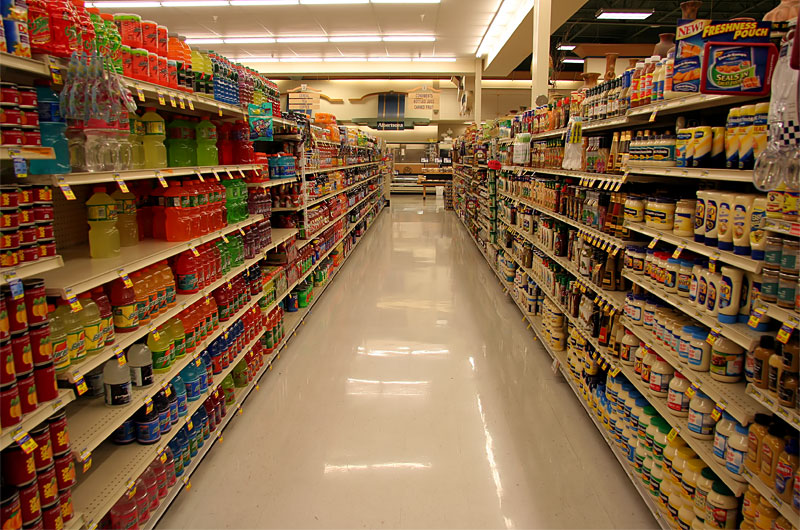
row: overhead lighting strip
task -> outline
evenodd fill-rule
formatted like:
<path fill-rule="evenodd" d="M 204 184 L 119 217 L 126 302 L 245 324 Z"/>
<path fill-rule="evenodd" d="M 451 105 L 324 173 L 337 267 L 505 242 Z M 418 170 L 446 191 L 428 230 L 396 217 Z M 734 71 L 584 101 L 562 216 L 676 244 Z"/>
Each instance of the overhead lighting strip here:
<path fill-rule="evenodd" d="M 520 24 L 526 17 L 529 11 L 533 10 L 534 0 L 503 0 L 502 4 L 496 13 L 494 18 L 487 29 L 479 46 L 476 52 L 476 57 L 487 57 L 487 64 L 493 60 Z"/>
<path fill-rule="evenodd" d="M 373 35 L 343 35 L 327 37 L 323 36 L 285 36 L 271 37 L 249 36 L 208 36 L 188 37 L 186 43 L 191 44 L 263 44 L 284 43 L 348 43 L 371 42 L 435 42 L 437 37 L 429 35 L 391 35 L 387 36 Z M 219 0 L 202 0 L 206 1 L 221 1 Z"/>
<path fill-rule="evenodd" d="M 106 8 L 134 8 L 179 7 L 209 7 L 232 6 L 275 6 L 298 5 L 341 5 L 374 4 L 439 4 L 442 0 L 180 0 L 146 1 L 133 0 L 129 1 L 102 0 L 95 2 L 87 2 L 87 7 Z"/>

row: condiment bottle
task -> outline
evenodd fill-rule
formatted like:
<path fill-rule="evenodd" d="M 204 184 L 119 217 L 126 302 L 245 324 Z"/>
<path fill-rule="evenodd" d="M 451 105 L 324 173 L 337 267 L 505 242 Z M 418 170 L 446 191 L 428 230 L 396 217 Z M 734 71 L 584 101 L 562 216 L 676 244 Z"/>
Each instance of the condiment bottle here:
<path fill-rule="evenodd" d="M 784 433 L 781 425 L 776 423 L 771 425 L 768 430 L 767 434 L 762 441 L 761 445 L 760 464 L 759 478 L 766 484 L 774 484 L 775 470 L 779 456 L 784 449 L 785 443 L 782 438 Z"/>
<path fill-rule="evenodd" d="M 774 337 L 767 335 L 762 335 L 760 338 L 759 346 L 754 349 L 753 354 L 753 383 L 757 388 L 766 389 L 768 385 L 769 363 L 770 357 L 775 353 L 774 346 Z"/>
<path fill-rule="evenodd" d="M 770 417 L 768 414 L 755 414 L 754 422 L 750 425 L 748 435 L 748 445 L 747 457 L 745 465 L 754 475 L 760 473 L 761 457 L 761 446 L 764 438 L 767 434 Z"/>
<path fill-rule="evenodd" d="M 775 470 L 775 475 L 774 488 L 779 497 L 786 503 L 791 503 L 793 490 L 799 488 L 794 483 L 795 474 L 798 469 L 798 437 L 793 437 L 786 441 L 783 452 L 779 455 Z"/>

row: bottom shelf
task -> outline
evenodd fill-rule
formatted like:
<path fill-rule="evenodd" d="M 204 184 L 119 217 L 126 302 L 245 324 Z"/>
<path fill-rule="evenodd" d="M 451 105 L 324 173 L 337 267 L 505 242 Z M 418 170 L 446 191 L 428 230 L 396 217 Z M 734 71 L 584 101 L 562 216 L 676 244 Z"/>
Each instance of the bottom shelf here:
<path fill-rule="evenodd" d="M 227 414 L 210 438 L 206 440 L 202 448 L 198 448 L 198 453 L 184 470 L 183 474 L 179 481 L 173 486 L 146 523 L 139 526 L 144 530 L 154 528 L 166 512 L 171 504 L 182 491 L 191 487 L 189 479 L 205 457 L 215 444 L 223 439 L 223 431 L 235 416 L 242 414 L 244 402 L 253 390 L 259 388 L 259 382 L 266 372 L 272 370 L 272 364 L 279 358 L 282 351 L 296 334 L 297 330 L 311 311 L 315 304 L 341 270 L 360 242 L 364 239 L 363 234 L 344 258 L 342 262 L 330 276 L 325 284 L 315 291 L 312 300 L 308 306 L 292 313 L 285 313 L 284 322 L 286 333 L 281 342 L 265 360 L 264 365 L 250 383 L 245 387 L 235 389 L 236 404 L 229 409 Z M 365 235 L 384 208 L 381 208 L 365 231 Z"/>
<path fill-rule="evenodd" d="M 541 330 L 541 318 L 537 316 L 532 316 L 528 314 L 514 297 L 509 295 L 530 325 L 543 347 L 553 359 L 555 369 L 559 369 L 572 390 L 618 461 L 652 515 L 660 527 L 665 530 L 672 529 L 673 525 L 667 520 L 649 491 L 636 475 L 621 450 L 610 437 L 607 431 L 599 421 L 582 396 L 571 375 L 566 360 L 566 352 L 555 352 L 549 347 Z M 490 269 L 495 273 L 504 289 L 504 293 L 508 293 L 509 287 L 514 283 L 505 280 L 500 273 L 493 265 L 474 237 L 470 234 L 478 249 L 485 258 Z M 463 223 L 469 234 L 469 230 L 463 220 L 459 218 Z"/>

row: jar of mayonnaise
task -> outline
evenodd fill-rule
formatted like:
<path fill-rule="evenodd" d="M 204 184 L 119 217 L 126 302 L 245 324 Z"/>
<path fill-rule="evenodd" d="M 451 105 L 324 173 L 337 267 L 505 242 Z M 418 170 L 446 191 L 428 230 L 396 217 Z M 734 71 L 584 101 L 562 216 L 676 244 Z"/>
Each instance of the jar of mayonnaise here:
<path fill-rule="evenodd" d="M 722 382 L 731 383 L 738 382 L 742 377 L 744 365 L 744 352 L 743 348 L 725 337 L 719 336 L 715 341 L 711 349 L 711 354 L 709 370 L 712 378 Z"/>
<path fill-rule="evenodd" d="M 738 501 L 731 490 L 721 481 L 718 480 L 713 483 L 712 489 L 708 494 L 706 500 L 706 511 L 704 522 L 709 528 L 722 530 L 725 529 L 732 529 L 736 527 L 738 511 Z"/>
<path fill-rule="evenodd" d="M 726 458 L 726 452 L 729 438 L 734 432 L 735 426 L 735 422 L 732 416 L 726 412 L 722 412 L 722 416 L 715 426 L 713 449 L 713 458 L 724 465 Z"/>
<path fill-rule="evenodd" d="M 694 218 L 696 206 L 696 199 L 681 199 L 676 204 L 674 213 L 673 234 L 682 237 L 692 237 L 694 233 Z"/>
<path fill-rule="evenodd" d="M 678 448 L 672 462 L 671 471 L 672 476 L 678 484 L 681 484 L 682 479 L 682 475 L 685 469 L 686 463 L 697 456 L 694 450 L 687 446 L 683 446 Z"/>
<path fill-rule="evenodd" d="M 706 468 L 707 466 L 703 460 L 699 458 L 694 458 L 686 462 L 682 476 L 681 483 L 682 488 L 693 502 L 698 479 L 702 470 Z"/>
<path fill-rule="evenodd" d="M 687 502 L 682 502 L 678 512 L 678 516 L 677 520 L 678 526 L 681 530 L 691 530 L 692 524 L 695 518 L 694 508 L 692 504 Z"/>
<path fill-rule="evenodd" d="M 678 289 L 677 294 L 683 298 L 687 298 L 690 296 L 690 292 L 693 262 L 686 259 L 680 259 L 680 266 L 678 272 Z"/>
<path fill-rule="evenodd" d="M 735 480 L 742 482 L 747 482 L 743 474 L 749 442 L 749 431 L 747 427 L 735 422 L 734 431 L 728 439 L 726 451 L 726 469 L 732 473 Z"/>
<path fill-rule="evenodd" d="M 714 419 L 710 416 L 714 408 L 715 404 L 708 396 L 698 389 L 690 402 L 688 418 L 688 434 L 696 438 L 709 440 L 713 438 Z"/>
<path fill-rule="evenodd" d="M 676 436 L 671 440 L 667 439 L 667 444 L 664 450 L 664 466 L 666 470 L 670 472 L 674 480 L 673 466 L 675 458 L 676 458 L 678 449 L 687 445 L 681 436 Z"/>
<path fill-rule="evenodd" d="M 675 488 L 674 482 L 671 479 L 668 474 L 663 476 L 662 481 L 659 488 L 659 499 L 658 506 L 662 513 L 667 514 L 669 513 L 667 506 L 669 501 L 669 497 Z"/>
<path fill-rule="evenodd" d="M 711 346 L 706 340 L 708 333 L 705 329 L 697 327 L 693 332 L 692 339 L 689 346 L 688 361 L 689 368 L 696 371 L 708 371 L 711 359 Z"/>
<path fill-rule="evenodd" d="M 675 372 L 675 375 L 669 383 L 669 390 L 667 398 L 667 405 L 671 414 L 680 417 L 684 417 L 688 415 L 689 399 L 686 395 L 686 391 L 690 385 L 689 381 L 679 372 Z"/>
<path fill-rule="evenodd" d="M 667 443 L 667 436 L 671 430 L 671 426 L 662 418 L 654 418 L 653 423 L 656 425 L 657 429 L 654 434 L 653 441 L 653 456 L 655 464 L 659 468 L 663 467 L 664 459 L 664 453 Z"/>
<path fill-rule="evenodd" d="M 652 394 L 657 397 L 666 397 L 669 390 L 669 383 L 672 378 L 675 371 L 674 368 L 661 357 L 656 354 L 656 360 L 652 365 L 650 370 L 649 389 Z"/>
<path fill-rule="evenodd" d="M 620 362 L 627 366 L 633 366 L 636 352 L 639 347 L 641 341 L 629 330 L 625 328 L 625 334 L 621 342 L 620 355 Z"/>
<path fill-rule="evenodd" d="M 627 197 L 624 206 L 624 215 L 625 221 L 636 222 L 644 222 L 645 206 L 644 202 L 639 196 L 631 195 Z"/>
<path fill-rule="evenodd" d="M 705 467 L 701 472 L 699 477 L 697 478 L 694 499 L 694 503 L 695 515 L 700 518 L 704 519 L 706 515 L 705 513 L 707 496 L 713 486 L 713 484 L 718 478 L 714 472 L 709 467 Z"/>

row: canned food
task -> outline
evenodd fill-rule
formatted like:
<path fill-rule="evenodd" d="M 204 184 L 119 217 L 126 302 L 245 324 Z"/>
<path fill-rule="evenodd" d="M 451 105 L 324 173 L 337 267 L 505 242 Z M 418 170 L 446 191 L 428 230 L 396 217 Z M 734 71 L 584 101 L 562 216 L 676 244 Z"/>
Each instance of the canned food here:
<path fill-rule="evenodd" d="M 25 294 L 25 304 L 29 325 L 36 325 L 48 322 L 47 316 L 48 312 L 44 280 L 40 278 L 30 278 L 22 281 Z"/>
<path fill-rule="evenodd" d="M 34 203 L 51 203 L 53 200 L 53 195 L 52 188 L 48 186 L 37 186 L 33 188 Z"/>
<path fill-rule="evenodd" d="M 76 472 L 73 456 L 68 452 L 68 453 L 55 457 L 56 478 L 59 486 L 59 490 L 71 488 L 76 483 Z"/>
<path fill-rule="evenodd" d="M 28 146 L 41 146 L 41 134 L 38 128 L 34 128 L 30 129 L 23 129 L 23 145 Z"/>
<path fill-rule="evenodd" d="M 18 374 L 17 383 L 21 406 L 21 410 L 24 415 L 35 411 L 38 406 L 38 398 L 36 390 L 35 378 L 32 371 L 29 373 L 21 375 Z"/>
<path fill-rule="evenodd" d="M 19 394 L 16 382 L 1 388 L 0 389 L 0 427 L 5 428 L 14 426 L 20 423 L 22 414 L 21 409 Z"/>
<path fill-rule="evenodd" d="M 40 240 L 48 240 L 54 238 L 54 227 L 52 222 L 43 222 L 41 223 L 36 223 L 37 233 L 37 238 Z"/>
<path fill-rule="evenodd" d="M 28 126 L 39 127 L 39 118 L 37 110 L 21 110 L 21 125 Z"/>
<path fill-rule="evenodd" d="M 2 340 L 0 343 L 0 363 L 3 363 L 0 367 L 0 386 L 4 386 L 16 382 L 16 372 L 14 363 L 13 352 L 10 342 L 10 340 Z"/>
<path fill-rule="evenodd" d="M 0 124 L 15 125 L 22 125 L 22 113 L 18 107 L 9 106 L 7 107 L 0 107 Z"/>
<path fill-rule="evenodd" d="M 55 370 L 53 362 L 35 365 L 34 375 L 36 390 L 39 401 L 43 403 L 51 401 L 58 397 L 58 390 Z"/>
<path fill-rule="evenodd" d="M 17 105 L 21 104 L 20 103 L 20 93 L 17 85 L 9 82 L 0 82 L 0 102 L 5 103 Z"/>
<path fill-rule="evenodd" d="M 11 125 L 0 125 L 0 143 L 10 146 L 22 146 L 24 141 L 23 131 L 20 127 L 16 127 Z"/>
<path fill-rule="evenodd" d="M 3 486 L 0 490 L 0 520 L 2 520 L 5 527 L 12 529 L 17 529 L 21 528 L 22 524 L 21 506 L 19 496 L 17 489 L 11 486 Z"/>
<path fill-rule="evenodd" d="M 0 208 L 5 209 L 12 208 L 17 208 L 19 205 L 19 195 L 20 191 L 18 187 L 14 185 L 4 185 L 0 187 Z"/>
<path fill-rule="evenodd" d="M 63 520 L 61 514 L 60 504 L 56 502 L 51 505 L 43 508 L 42 509 L 42 522 L 43 528 L 50 530 L 63 530 Z M 44 501 L 42 501 L 43 505 Z"/>
<path fill-rule="evenodd" d="M 20 252 L 18 247 L 4 250 L 0 256 L 0 267 L 13 267 L 19 264 Z"/>
<path fill-rule="evenodd" d="M 51 416 L 47 421 L 49 426 L 53 448 L 54 455 L 62 455 L 65 453 L 69 452 L 70 446 L 69 438 L 67 429 L 66 412 L 64 409 Z"/>
<path fill-rule="evenodd" d="M 18 87 L 19 97 L 19 104 L 22 106 L 31 106 L 36 107 L 38 103 L 36 92 L 34 87 Z"/>
<path fill-rule="evenodd" d="M 30 431 L 30 435 L 37 445 L 33 453 L 38 476 L 42 475 L 45 469 L 53 465 L 52 444 L 50 438 L 49 430 L 47 425 L 43 424 Z"/>
<path fill-rule="evenodd" d="M 49 241 L 41 241 L 38 243 L 39 247 L 39 254 L 40 258 L 52 257 L 56 255 L 56 245 L 54 239 Z"/>
<path fill-rule="evenodd" d="M 53 361 L 53 350 L 50 333 L 50 327 L 48 322 L 29 326 L 29 334 L 34 365 L 39 365 Z"/>
<path fill-rule="evenodd" d="M 19 187 L 20 192 L 19 201 L 20 207 L 27 206 L 32 206 L 34 202 L 33 191 L 33 186 L 27 185 L 23 185 Z"/>
<path fill-rule="evenodd" d="M 59 490 L 59 503 L 60 505 L 62 518 L 65 523 L 69 521 L 73 518 L 74 514 L 74 509 L 72 501 L 71 493 L 71 489 Z"/>
<path fill-rule="evenodd" d="M 17 487 L 21 487 L 35 481 L 36 477 L 36 472 L 35 459 L 33 453 L 26 454 L 18 444 L 14 443 L 1 452 L 4 482 Z"/>
<path fill-rule="evenodd" d="M 43 520 L 41 516 L 35 520 L 29 523 L 23 524 L 23 530 L 44 530 Z"/>
<path fill-rule="evenodd" d="M 27 205 L 23 203 L 19 209 L 19 222 L 20 226 L 30 225 L 35 222 L 34 213 L 32 205 Z"/>
<path fill-rule="evenodd" d="M 23 524 L 24 526 L 35 522 L 40 519 L 41 511 L 41 506 L 37 482 L 34 480 L 25 486 L 20 488 L 19 491 Z M 35 479 L 35 470 L 34 477 Z"/>
<path fill-rule="evenodd" d="M 20 245 L 20 251 L 19 263 L 28 263 L 33 262 L 38 260 L 40 256 L 39 253 L 39 246 L 36 242 L 35 244 Z"/>
<path fill-rule="evenodd" d="M 20 332 L 12 335 L 10 342 L 14 360 L 14 367 L 16 375 L 29 373 L 33 368 L 33 364 L 32 353 L 29 334 L 25 332 Z"/>
<path fill-rule="evenodd" d="M 54 217 L 54 208 L 52 204 L 42 203 L 40 204 L 36 204 L 34 208 L 34 219 L 36 223 L 44 222 L 49 221 L 53 221 Z"/>
<path fill-rule="evenodd" d="M 31 244 L 36 243 L 38 239 L 37 234 L 37 230 L 35 226 L 19 228 L 19 244 Z"/>
<path fill-rule="evenodd" d="M 20 244 L 21 235 L 17 229 L 8 229 L 0 231 L 0 249 L 4 250 L 13 248 L 17 250 Z"/>
<path fill-rule="evenodd" d="M 58 501 L 58 484 L 56 475 L 56 471 L 54 463 L 50 463 L 52 464 L 37 472 L 37 484 L 39 491 L 40 500 L 43 505 L 49 505 Z M 52 455 L 49 461 L 53 462 Z"/>
<path fill-rule="evenodd" d="M 19 208 L 9 208 L 0 210 L 0 229 L 18 229 L 20 222 L 20 213 Z"/>

